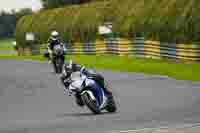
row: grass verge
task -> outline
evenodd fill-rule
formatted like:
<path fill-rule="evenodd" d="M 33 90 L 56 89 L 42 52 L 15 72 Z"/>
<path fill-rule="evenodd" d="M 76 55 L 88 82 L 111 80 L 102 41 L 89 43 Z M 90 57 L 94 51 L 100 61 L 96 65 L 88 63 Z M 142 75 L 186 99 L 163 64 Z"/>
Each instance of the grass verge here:
<path fill-rule="evenodd" d="M 6 50 L 7 51 L 14 50 L 14 49 L 12 45 L 12 43 L 13 39 L 2 39 L 4 40 L 0 40 L 0 50 Z"/>
<path fill-rule="evenodd" d="M 136 72 L 149 74 L 153 74 L 164 75 L 175 78 L 176 79 L 185 80 L 200 81 L 200 73 L 199 68 L 200 70 L 200 64 L 196 63 L 188 63 L 190 64 L 182 63 L 178 63 L 160 60 L 148 59 L 140 59 L 132 57 L 128 57 L 110 56 L 95 56 L 81 55 L 77 55 L 75 56 L 66 56 L 66 60 L 72 59 L 73 60 L 85 66 L 92 68 L 104 69 L 116 71 L 127 72 Z M 47 60 L 42 56 L 1 56 L 0 54 L 0 59 L 30 59 L 43 61 Z"/>

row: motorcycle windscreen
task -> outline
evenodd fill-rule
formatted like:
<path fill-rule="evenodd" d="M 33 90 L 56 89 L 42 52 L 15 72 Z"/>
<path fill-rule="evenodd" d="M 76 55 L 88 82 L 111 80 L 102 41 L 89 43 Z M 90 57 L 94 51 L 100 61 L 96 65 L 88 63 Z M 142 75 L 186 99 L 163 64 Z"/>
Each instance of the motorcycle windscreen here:
<path fill-rule="evenodd" d="M 62 47 L 59 45 L 55 45 L 54 47 L 54 51 L 55 53 L 60 55 L 61 54 L 63 53 Z"/>
<path fill-rule="evenodd" d="M 71 90 L 77 91 L 75 90 L 80 89 L 83 83 L 84 79 L 80 77 L 80 72 L 75 72 L 71 74 L 71 78 L 72 82 L 70 86 L 69 87 L 70 91 Z"/>

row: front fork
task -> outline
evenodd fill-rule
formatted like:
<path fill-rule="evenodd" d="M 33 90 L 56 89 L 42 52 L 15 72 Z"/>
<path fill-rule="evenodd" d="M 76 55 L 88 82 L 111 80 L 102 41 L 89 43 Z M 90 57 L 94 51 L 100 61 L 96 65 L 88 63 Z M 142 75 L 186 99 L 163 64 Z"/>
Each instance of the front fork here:
<path fill-rule="evenodd" d="M 92 92 L 87 90 L 86 90 L 82 92 L 81 91 L 81 96 L 85 94 L 86 93 L 89 95 L 92 100 L 96 101 L 96 99 Z"/>

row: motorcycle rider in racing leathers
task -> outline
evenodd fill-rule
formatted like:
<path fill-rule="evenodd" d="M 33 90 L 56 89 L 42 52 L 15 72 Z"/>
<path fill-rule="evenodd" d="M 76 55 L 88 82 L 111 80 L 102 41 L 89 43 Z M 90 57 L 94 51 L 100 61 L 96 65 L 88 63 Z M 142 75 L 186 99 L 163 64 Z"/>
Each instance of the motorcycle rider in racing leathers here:
<path fill-rule="evenodd" d="M 59 37 L 59 33 L 56 31 L 52 31 L 50 38 L 48 39 L 48 43 L 47 47 L 49 55 L 49 62 L 50 64 L 53 56 L 53 50 L 54 46 L 59 45 L 61 45 L 63 48 L 63 46 Z"/>
<path fill-rule="evenodd" d="M 101 75 L 95 72 L 91 69 L 88 69 L 83 66 L 80 65 L 72 62 L 72 61 L 65 63 L 63 68 L 65 69 L 65 74 L 62 74 L 61 79 L 62 84 L 67 88 L 69 87 L 70 83 L 68 79 L 73 72 L 79 72 L 83 75 L 89 78 L 92 78 L 98 85 L 104 89 L 104 90 L 108 95 L 109 100 L 113 100 L 113 96 L 111 90 L 108 90 L 108 87 L 106 87 L 104 81 L 104 77 Z M 76 102 L 79 106 L 84 106 L 84 104 L 81 98 L 81 96 L 77 93 L 75 94 Z"/>

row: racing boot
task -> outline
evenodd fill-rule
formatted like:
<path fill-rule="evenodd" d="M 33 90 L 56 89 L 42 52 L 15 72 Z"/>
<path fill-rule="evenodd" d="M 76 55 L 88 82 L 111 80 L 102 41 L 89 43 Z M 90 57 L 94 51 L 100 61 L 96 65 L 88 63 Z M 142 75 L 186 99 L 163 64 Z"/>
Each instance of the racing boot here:
<path fill-rule="evenodd" d="M 52 64 L 50 63 L 52 62 L 50 57 L 48 57 L 48 64 Z"/>
<path fill-rule="evenodd" d="M 53 63 L 52 58 L 52 53 L 49 53 L 48 58 L 48 63 L 51 64 Z"/>

